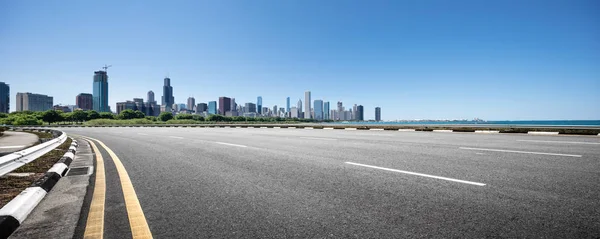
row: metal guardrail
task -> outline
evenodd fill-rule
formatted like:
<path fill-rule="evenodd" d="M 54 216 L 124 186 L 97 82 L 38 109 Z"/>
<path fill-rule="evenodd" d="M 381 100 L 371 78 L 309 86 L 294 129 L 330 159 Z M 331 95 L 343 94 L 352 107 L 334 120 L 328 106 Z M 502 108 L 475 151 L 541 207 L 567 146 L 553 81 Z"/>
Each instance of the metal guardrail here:
<path fill-rule="evenodd" d="M 41 156 L 49 152 L 57 147 L 66 141 L 67 137 L 66 133 L 60 131 L 61 135 L 58 137 L 44 143 L 15 152 L 11 154 L 0 157 L 0 177 L 15 170 L 22 166 L 27 164 L 35 160 Z"/>

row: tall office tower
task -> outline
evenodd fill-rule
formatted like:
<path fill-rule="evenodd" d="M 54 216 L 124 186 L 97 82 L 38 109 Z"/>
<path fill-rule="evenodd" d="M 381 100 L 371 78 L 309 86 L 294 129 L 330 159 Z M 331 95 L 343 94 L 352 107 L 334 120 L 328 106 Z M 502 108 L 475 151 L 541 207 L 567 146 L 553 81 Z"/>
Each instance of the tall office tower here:
<path fill-rule="evenodd" d="M 303 118 L 312 118 L 311 115 L 311 93 L 310 91 L 306 91 L 305 94 L 305 107 L 304 111 L 305 113 L 305 117 Z"/>
<path fill-rule="evenodd" d="M 263 115 L 267 115 L 269 110 L 269 108 L 267 107 L 263 107 L 262 109 Z"/>
<path fill-rule="evenodd" d="M 147 116 L 145 106 L 142 98 L 133 98 L 133 103 L 134 101 L 135 106 L 134 110 L 137 110 L 143 112 Z"/>
<path fill-rule="evenodd" d="M 106 71 L 95 71 L 93 79 L 93 110 L 99 112 L 110 112 L 108 104 L 108 76 Z"/>
<path fill-rule="evenodd" d="M 257 112 L 259 115 L 262 114 L 262 97 L 260 96 L 257 97 L 257 102 L 256 106 L 258 111 Z"/>
<path fill-rule="evenodd" d="M 362 105 L 358 105 L 356 110 L 356 114 L 357 116 L 355 120 L 362 121 L 364 121 L 364 107 Z"/>
<path fill-rule="evenodd" d="M 208 110 L 208 105 L 205 103 L 198 103 L 196 107 L 195 112 L 198 113 L 207 112 Z"/>
<path fill-rule="evenodd" d="M 377 121 L 381 121 L 381 109 L 380 107 L 376 107 L 375 110 L 375 120 Z"/>
<path fill-rule="evenodd" d="M 321 121 L 324 119 L 323 116 L 323 101 L 321 100 L 315 100 L 314 103 L 314 119 Z"/>
<path fill-rule="evenodd" d="M 244 113 L 256 113 L 257 108 L 256 104 L 252 103 L 245 103 L 245 108 L 244 106 L 245 110 Z"/>
<path fill-rule="evenodd" d="M 27 92 L 25 93 L 17 93 L 16 98 L 16 111 L 44 111 L 49 110 L 53 108 L 53 97 L 45 95 L 37 94 Z"/>
<path fill-rule="evenodd" d="M 170 83 L 171 79 L 167 77 L 165 79 L 164 77 L 163 93 L 161 105 L 166 106 L 167 109 L 171 109 L 173 108 L 173 104 L 175 104 L 173 93 L 173 88 Z"/>
<path fill-rule="evenodd" d="M 187 100 L 187 110 L 193 111 L 196 104 L 195 102 L 195 98 L 193 97 L 189 97 Z"/>
<path fill-rule="evenodd" d="M 352 120 L 357 120 L 357 104 L 354 104 L 352 110 Z"/>
<path fill-rule="evenodd" d="M 342 113 L 344 111 L 343 104 L 341 101 L 338 101 L 337 104 L 337 109 L 339 113 Z"/>
<path fill-rule="evenodd" d="M 330 110 L 330 119 L 333 120 L 337 120 L 337 111 L 335 110 Z"/>
<path fill-rule="evenodd" d="M 302 102 L 300 98 L 297 103 L 298 117 L 296 118 L 303 118 L 302 115 Z"/>
<path fill-rule="evenodd" d="M 287 97 L 286 100 L 286 113 L 288 113 L 289 115 L 290 109 L 290 97 Z"/>
<path fill-rule="evenodd" d="M 0 82 L 0 112 L 5 113 L 9 113 L 10 105 L 10 99 L 9 101 L 10 93 L 10 89 L 9 85 L 3 82 Z"/>
<path fill-rule="evenodd" d="M 147 102 L 154 102 L 155 100 L 155 95 L 153 91 L 151 89 L 149 92 L 148 90 L 147 97 Z"/>
<path fill-rule="evenodd" d="M 324 114 L 323 119 L 325 120 L 329 120 L 331 118 L 330 113 L 330 102 L 325 102 L 324 104 L 324 108 L 323 110 Z"/>
<path fill-rule="evenodd" d="M 285 112 L 286 114 L 285 108 L 281 107 L 280 106 L 279 111 L 277 116 L 282 117 L 286 117 L 286 116 Z"/>
<path fill-rule="evenodd" d="M 92 94 L 86 93 L 81 93 L 76 96 L 76 107 L 82 110 L 92 110 L 93 108 L 93 98 Z"/>
<path fill-rule="evenodd" d="M 272 115 L 273 114 L 272 116 L 278 116 L 278 112 L 277 105 L 275 105 L 274 104 L 273 109 Z"/>
<path fill-rule="evenodd" d="M 217 114 L 217 102 L 215 101 L 212 101 L 208 102 L 208 114 Z"/>
<path fill-rule="evenodd" d="M 236 98 L 231 98 L 231 104 L 230 108 L 232 112 L 237 112 L 237 105 L 235 99 Z"/>
<path fill-rule="evenodd" d="M 222 115 L 226 115 L 227 110 L 228 111 L 231 111 L 231 99 L 227 97 L 219 97 L 219 101 L 218 110 L 219 108 L 218 114 Z"/>

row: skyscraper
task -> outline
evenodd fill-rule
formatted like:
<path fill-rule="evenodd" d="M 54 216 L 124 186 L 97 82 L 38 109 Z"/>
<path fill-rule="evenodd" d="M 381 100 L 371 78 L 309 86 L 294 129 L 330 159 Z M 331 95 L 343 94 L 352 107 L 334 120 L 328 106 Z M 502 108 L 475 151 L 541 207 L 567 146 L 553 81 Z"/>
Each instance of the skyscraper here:
<path fill-rule="evenodd" d="M 278 110 L 277 105 L 274 105 L 273 108 L 272 116 L 278 116 Z"/>
<path fill-rule="evenodd" d="M 256 113 L 257 106 L 255 105 L 257 104 L 251 103 L 245 103 L 245 108 L 244 106 L 245 112 L 242 113 Z"/>
<path fill-rule="evenodd" d="M 209 116 L 211 114 L 217 114 L 217 102 L 215 101 L 212 101 L 208 102 L 208 112 Z"/>
<path fill-rule="evenodd" d="M 231 98 L 231 103 L 230 110 L 233 112 L 237 112 L 237 105 L 235 99 L 236 98 Z"/>
<path fill-rule="evenodd" d="M 358 120 L 357 117 L 357 104 L 355 104 L 353 105 L 352 114 L 352 120 Z"/>
<path fill-rule="evenodd" d="M 290 97 L 287 97 L 286 100 L 286 112 L 289 116 L 290 108 Z"/>
<path fill-rule="evenodd" d="M 381 121 L 381 109 L 380 107 L 376 107 L 375 110 L 375 120 L 377 121 Z"/>
<path fill-rule="evenodd" d="M 193 111 L 196 104 L 195 103 L 195 98 L 193 97 L 189 97 L 187 100 L 187 110 Z"/>
<path fill-rule="evenodd" d="M 302 103 L 301 99 L 299 99 L 297 105 L 297 109 L 298 113 L 297 118 L 303 118 L 302 111 Z"/>
<path fill-rule="evenodd" d="M 355 120 L 362 121 L 364 121 L 364 107 L 362 105 L 358 105 L 357 107 L 356 114 L 357 116 Z"/>
<path fill-rule="evenodd" d="M 338 100 L 337 105 L 338 112 L 342 112 L 344 111 L 343 104 L 340 100 L 339 102 Z"/>
<path fill-rule="evenodd" d="M 9 101 L 10 93 L 10 89 L 9 85 L 3 82 L 0 82 L 0 112 L 3 113 L 7 113 L 9 112 L 10 104 L 10 99 Z"/>
<path fill-rule="evenodd" d="M 86 93 L 81 93 L 76 96 L 76 102 L 77 108 L 79 108 L 83 110 L 92 110 L 93 108 L 93 98 L 92 94 Z"/>
<path fill-rule="evenodd" d="M 95 71 L 93 81 L 93 110 L 100 112 L 110 112 L 108 104 L 108 76 L 106 71 Z"/>
<path fill-rule="evenodd" d="M 153 91 L 151 89 L 149 92 L 148 90 L 147 97 L 147 102 L 154 102 L 155 100 L 155 95 Z"/>
<path fill-rule="evenodd" d="M 196 113 L 200 113 L 208 111 L 208 105 L 205 103 L 198 103 L 195 109 Z"/>
<path fill-rule="evenodd" d="M 174 102 L 175 104 L 173 93 L 173 88 L 170 83 L 171 78 L 166 77 L 165 79 L 164 77 L 163 93 L 161 105 L 166 106 L 165 108 L 168 110 L 172 109 L 173 107 Z"/>
<path fill-rule="evenodd" d="M 219 108 L 218 114 L 222 115 L 226 115 L 226 112 L 231 111 L 231 99 L 227 97 L 219 97 L 219 101 L 218 110 Z"/>
<path fill-rule="evenodd" d="M 16 98 L 16 111 L 44 111 L 49 110 L 53 108 L 53 97 L 45 95 L 37 94 L 27 92 L 25 93 L 17 93 Z"/>
<path fill-rule="evenodd" d="M 321 100 L 315 100 L 314 103 L 314 119 L 322 121 L 324 119 L 323 116 L 323 101 Z"/>
<path fill-rule="evenodd" d="M 256 106 L 258 111 L 257 112 L 258 114 L 262 114 L 262 98 L 263 97 L 259 96 L 257 98 L 257 106 Z"/>
<path fill-rule="evenodd" d="M 310 113 L 311 111 L 311 93 L 310 91 L 306 91 L 305 94 L 305 107 L 304 111 L 305 113 L 304 118 L 310 119 L 311 118 L 312 118 Z"/>
<path fill-rule="evenodd" d="M 323 108 L 324 114 L 323 120 L 327 120 L 331 119 L 330 112 L 330 102 L 325 102 L 324 105 L 324 110 Z"/>

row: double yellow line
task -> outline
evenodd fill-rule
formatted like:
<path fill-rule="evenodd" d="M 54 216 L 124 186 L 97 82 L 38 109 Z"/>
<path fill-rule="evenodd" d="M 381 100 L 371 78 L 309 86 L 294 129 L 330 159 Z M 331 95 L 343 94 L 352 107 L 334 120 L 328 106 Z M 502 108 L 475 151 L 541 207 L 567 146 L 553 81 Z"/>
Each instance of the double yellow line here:
<path fill-rule="evenodd" d="M 95 185 L 92 200 L 84 234 L 84 238 L 103 238 L 104 226 L 104 214 L 106 187 L 104 161 L 100 152 L 94 141 L 96 142 L 106 150 L 115 164 L 122 188 L 125 203 L 131 230 L 132 235 L 134 239 L 140 239 L 153 238 L 142 209 L 128 174 L 121 161 L 114 152 L 99 140 L 88 137 L 80 136 L 89 142 L 96 155 L 96 174 Z"/>

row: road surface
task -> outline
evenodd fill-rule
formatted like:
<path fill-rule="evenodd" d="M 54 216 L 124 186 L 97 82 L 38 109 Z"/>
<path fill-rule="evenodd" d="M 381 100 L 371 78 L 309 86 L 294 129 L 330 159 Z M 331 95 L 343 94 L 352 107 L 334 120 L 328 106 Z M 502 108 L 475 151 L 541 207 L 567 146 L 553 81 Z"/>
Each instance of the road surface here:
<path fill-rule="evenodd" d="M 5 131 L 4 134 L 0 138 L 0 156 L 1 156 L 24 149 L 34 144 L 39 140 L 37 135 L 29 133 L 23 132 Z"/>
<path fill-rule="evenodd" d="M 118 156 L 130 178 L 149 228 L 155 238 L 249 237 L 254 238 L 323 238 L 492 237 L 536 237 L 581 238 L 600 236 L 600 136 L 533 136 L 525 135 L 427 132 L 354 131 L 340 130 L 221 128 L 64 128 L 68 134 L 91 137 L 102 142 Z M 99 145 L 106 171 L 106 186 L 104 238 L 132 237 L 132 232 L 124 199 L 123 184 L 111 155 Z M 86 225 L 79 225 L 80 236 Z"/>

